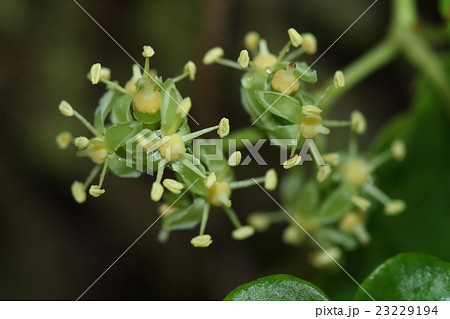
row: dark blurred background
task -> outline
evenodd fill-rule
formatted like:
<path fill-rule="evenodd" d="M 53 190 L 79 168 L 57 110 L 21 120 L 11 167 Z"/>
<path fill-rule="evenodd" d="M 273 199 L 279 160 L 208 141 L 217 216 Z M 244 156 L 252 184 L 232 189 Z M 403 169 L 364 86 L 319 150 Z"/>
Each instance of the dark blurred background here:
<path fill-rule="evenodd" d="M 78 122 L 61 116 L 56 107 L 63 98 L 90 119 L 104 88 L 92 85 L 85 79 L 90 66 L 97 61 L 112 69 L 113 78 L 123 84 L 131 75 L 132 60 L 71 0 L 0 0 L 0 36 L 1 138 L 0 174 L 2 183 L 0 195 L 0 299 L 75 300 L 157 217 L 156 205 L 149 200 L 150 176 L 128 180 L 109 176 L 106 181 L 107 194 L 78 206 L 71 197 L 70 186 L 74 179 L 84 180 L 91 166 L 90 160 L 76 158 L 73 150 L 60 151 L 55 144 L 55 135 L 66 129 L 76 136 L 87 133 Z M 356 0 L 277 1 L 273 0 L 145 1 L 79 0 L 80 4 L 140 63 L 142 45 L 151 45 L 156 51 L 151 64 L 164 77 L 179 75 L 186 60 L 192 59 L 198 66 L 197 80 L 183 82 L 178 86 L 184 96 L 191 96 L 193 101 L 192 116 L 204 127 L 215 125 L 222 116 L 229 117 L 233 130 L 249 125 L 249 118 L 240 105 L 239 90 L 240 72 L 215 65 L 206 67 L 201 64 L 202 55 L 212 46 L 223 46 L 228 58 L 237 59 L 245 32 L 255 30 L 268 40 L 272 52 L 277 52 L 287 41 L 286 31 L 289 27 L 316 34 L 321 54 L 372 2 Z M 209 249 L 195 249 L 188 243 L 198 230 L 173 233 L 167 244 L 157 242 L 158 223 L 82 298 L 102 300 L 220 300 L 236 286 L 269 274 L 288 273 L 311 281 L 325 290 L 332 299 L 349 299 L 356 289 L 354 283 L 339 270 L 319 271 L 310 267 L 306 261 L 309 250 L 288 247 L 281 242 L 281 226 L 241 242 L 230 239 L 231 225 L 222 212 L 212 211 L 207 231 L 213 235 L 214 243 Z M 377 131 L 394 116 L 406 112 L 414 95 L 415 71 L 406 63 L 399 60 L 371 76 L 340 100 L 333 113 L 336 118 L 346 118 L 352 109 L 361 109 L 369 120 L 369 131 L 361 140 L 361 148 L 368 150 Z M 415 217 L 406 213 L 395 222 L 416 241 L 403 238 L 399 245 L 394 228 L 390 230 L 389 241 L 383 239 L 387 217 L 382 216 L 368 228 L 374 235 L 374 243 L 346 255 L 342 263 L 357 280 L 362 280 L 375 266 L 394 254 L 404 251 L 422 251 L 450 260 L 447 229 L 435 232 L 435 225 L 449 222 L 447 205 L 441 215 L 433 215 L 433 221 L 418 229 Z M 383 38 L 389 23 L 390 1 L 379 1 L 314 67 L 319 72 L 319 79 L 324 80 L 362 54 Z M 233 204 L 241 218 L 258 209 L 277 209 L 257 188 L 234 192 Z M 435 1 L 420 2 L 422 18 L 432 23 L 440 22 Z M 241 168 L 236 169 L 237 177 L 242 178 L 264 174 L 265 167 Z M 402 190 L 386 185 L 393 196 L 404 197 Z M 335 136 L 336 147 L 348 143 L 344 136 Z M 265 152 L 279 152 L 272 148 Z M 307 57 L 308 63 L 316 57 Z"/>

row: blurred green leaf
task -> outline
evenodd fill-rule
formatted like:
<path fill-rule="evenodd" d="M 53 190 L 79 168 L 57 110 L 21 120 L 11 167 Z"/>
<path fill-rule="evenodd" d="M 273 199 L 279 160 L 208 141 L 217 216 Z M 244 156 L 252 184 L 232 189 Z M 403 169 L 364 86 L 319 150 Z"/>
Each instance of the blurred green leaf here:
<path fill-rule="evenodd" d="M 235 289 L 226 296 L 224 300 L 227 301 L 326 301 L 330 299 L 317 287 L 311 283 L 290 275 L 281 274 L 275 275 L 267 276 L 240 286 Z"/>
<path fill-rule="evenodd" d="M 437 301 L 450 300 L 450 264 L 430 255 L 414 253 L 403 253 L 389 259 L 374 270 L 362 284 L 363 288 L 376 300 L 426 301 L 431 300 Z M 371 298 L 360 288 L 355 295 L 355 300 L 371 300 Z"/>

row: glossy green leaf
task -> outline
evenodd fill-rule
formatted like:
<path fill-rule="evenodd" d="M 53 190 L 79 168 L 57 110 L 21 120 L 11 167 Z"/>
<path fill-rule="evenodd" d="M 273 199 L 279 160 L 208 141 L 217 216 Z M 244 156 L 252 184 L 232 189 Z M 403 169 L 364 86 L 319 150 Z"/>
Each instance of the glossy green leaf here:
<path fill-rule="evenodd" d="M 432 301 L 450 300 L 450 263 L 445 262 L 438 258 L 429 255 L 416 253 L 403 253 L 389 259 L 374 270 L 362 284 L 362 287 L 376 300 L 384 300 L 419 301 L 434 300 Z M 355 300 L 372 300 L 363 290 L 359 289 L 356 294 Z"/>
<path fill-rule="evenodd" d="M 108 90 L 101 98 L 97 107 L 94 114 L 94 125 L 98 132 L 103 133 L 105 128 L 105 120 L 110 113 L 120 94 L 114 90 Z"/>
<path fill-rule="evenodd" d="M 117 98 L 117 100 L 113 105 L 111 112 L 111 123 L 128 122 L 133 121 L 134 119 L 132 115 L 130 110 L 133 97 L 132 95 L 125 94 Z"/>
<path fill-rule="evenodd" d="M 292 123 L 298 124 L 303 117 L 302 108 L 300 102 L 294 98 L 277 92 L 267 91 L 256 91 L 255 94 L 256 98 L 261 105 L 269 112 L 275 115 L 285 119 Z"/>
<path fill-rule="evenodd" d="M 290 275 L 280 274 L 276 275 L 267 276 L 240 286 L 233 290 L 225 297 L 224 301 L 326 301 L 330 299 L 317 287 L 311 283 Z"/>
<path fill-rule="evenodd" d="M 137 170 L 133 167 L 128 167 L 126 164 L 126 159 L 121 157 L 120 157 L 114 153 L 108 155 L 108 167 L 111 172 L 120 177 L 127 178 L 135 178 L 140 177 L 143 173 Z"/>
<path fill-rule="evenodd" d="M 182 100 L 182 97 L 175 85 L 175 83 L 171 79 L 167 79 L 162 86 L 160 93 L 161 97 L 161 106 L 160 110 L 161 114 L 161 130 L 165 135 L 169 134 L 173 134 L 178 126 L 182 118 L 177 114 L 177 109 L 179 104 Z"/>
<path fill-rule="evenodd" d="M 138 133 L 142 130 L 142 124 L 138 122 L 132 123 L 121 123 L 115 124 L 111 126 L 106 130 L 105 135 L 105 140 L 107 148 L 109 151 L 113 152 L 117 150 L 119 146 L 124 145 L 127 141 L 129 139 Z"/>

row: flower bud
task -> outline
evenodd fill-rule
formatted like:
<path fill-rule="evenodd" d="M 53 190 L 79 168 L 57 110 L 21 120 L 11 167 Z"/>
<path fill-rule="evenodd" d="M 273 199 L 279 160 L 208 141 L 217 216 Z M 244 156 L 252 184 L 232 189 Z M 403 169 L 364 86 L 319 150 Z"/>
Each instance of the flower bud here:
<path fill-rule="evenodd" d="M 248 216 L 248 223 L 258 231 L 264 231 L 268 229 L 270 225 L 270 221 L 265 215 L 257 213 L 253 213 Z"/>
<path fill-rule="evenodd" d="M 294 225 L 291 225 L 284 229 L 284 230 L 282 234 L 282 239 L 284 243 L 295 246 L 302 244 L 305 238 L 305 234 L 303 232 L 299 227 Z"/>

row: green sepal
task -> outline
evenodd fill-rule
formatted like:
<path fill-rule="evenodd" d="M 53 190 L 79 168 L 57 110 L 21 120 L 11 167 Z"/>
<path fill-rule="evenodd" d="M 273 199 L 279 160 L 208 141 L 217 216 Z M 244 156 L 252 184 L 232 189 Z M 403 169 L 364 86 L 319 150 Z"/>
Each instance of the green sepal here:
<path fill-rule="evenodd" d="M 261 91 L 257 90 L 259 91 L 255 91 L 255 96 L 258 102 L 262 105 L 264 109 L 273 114 L 280 117 L 285 119 L 292 123 L 298 124 L 303 117 L 302 108 L 300 102 L 291 96 L 285 95 L 281 93 L 269 91 Z"/>
<path fill-rule="evenodd" d="M 182 118 L 177 112 L 178 105 L 182 102 L 182 97 L 175 85 L 175 84 L 171 79 L 167 79 L 162 86 L 160 93 L 161 99 L 161 105 L 160 109 L 161 115 L 161 130 L 165 135 L 169 135 L 174 134 L 180 123 Z"/>
<path fill-rule="evenodd" d="M 125 145 L 128 140 L 135 135 L 142 131 L 142 124 L 138 122 L 118 123 L 111 126 L 105 131 L 105 139 L 107 150 L 110 152 L 115 152 L 120 146 Z"/>
<path fill-rule="evenodd" d="M 133 96 L 131 95 L 125 94 L 121 96 L 117 98 L 117 99 L 113 105 L 111 112 L 111 122 L 114 123 L 127 122 L 134 121 L 134 119 L 131 113 L 130 109 L 133 98 Z"/>
<path fill-rule="evenodd" d="M 171 164 L 172 170 L 179 174 L 178 175 L 182 180 L 185 186 L 190 188 L 189 190 L 193 193 L 202 196 L 206 196 L 209 194 L 209 190 L 207 188 L 204 184 L 204 178 L 192 170 L 182 162 L 189 161 L 193 165 L 194 161 L 192 155 L 188 154 L 184 154 L 182 159 L 174 162 Z M 194 165 L 202 173 L 206 175 L 206 170 L 204 166 L 200 162 L 200 165 Z"/>
<path fill-rule="evenodd" d="M 108 90 L 101 98 L 97 107 L 94 114 L 94 125 L 97 131 L 101 134 L 105 131 L 105 120 L 110 113 L 114 105 L 121 94 L 114 90 Z"/>
<path fill-rule="evenodd" d="M 139 177 L 144 173 L 139 171 L 132 167 L 128 167 L 126 164 L 126 159 L 121 157 L 114 153 L 110 153 L 112 154 L 108 154 L 108 168 L 111 172 L 120 177 L 125 178 L 135 178 Z"/>
<path fill-rule="evenodd" d="M 163 217 L 162 228 L 164 231 L 169 232 L 175 230 L 182 230 L 191 229 L 198 225 L 202 218 L 202 214 L 204 205 L 206 204 L 204 198 L 196 198 L 192 204 L 186 207 L 177 210 Z"/>

